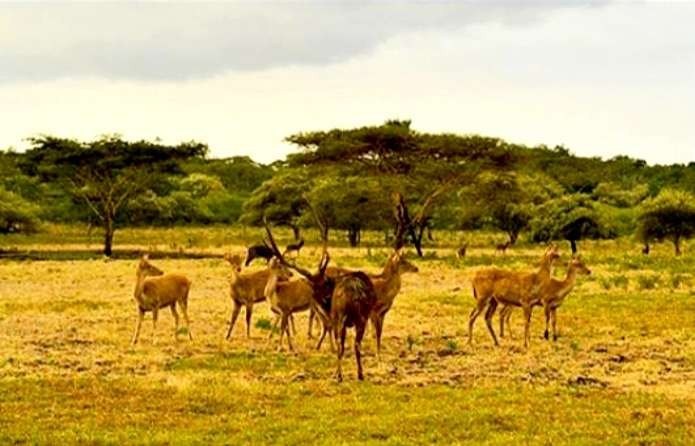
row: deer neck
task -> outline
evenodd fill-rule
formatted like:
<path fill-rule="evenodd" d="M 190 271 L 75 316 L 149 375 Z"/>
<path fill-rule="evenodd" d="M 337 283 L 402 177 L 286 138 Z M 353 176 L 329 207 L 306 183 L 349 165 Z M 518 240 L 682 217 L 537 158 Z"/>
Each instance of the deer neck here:
<path fill-rule="evenodd" d="M 395 267 L 389 265 L 384 269 L 383 280 L 383 291 L 385 295 L 389 297 L 393 297 L 399 293 L 401 286 L 401 275 L 399 271 L 397 266 Z"/>
<path fill-rule="evenodd" d="M 559 282 L 559 290 L 558 294 L 563 297 L 570 292 L 575 285 L 577 276 L 577 272 L 576 269 L 570 266 L 568 270 L 564 279 Z"/>
<path fill-rule="evenodd" d="M 134 293 L 134 298 L 139 301 L 143 293 L 146 275 L 143 273 L 138 272 L 136 275 L 136 283 Z"/>
<path fill-rule="evenodd" d="M 264 294 L 268 300 L 272 300 L 276 294 L 277 285 L 279 278 L 278 273 L 270 269 L 268 279 L 264 290 Z"/>

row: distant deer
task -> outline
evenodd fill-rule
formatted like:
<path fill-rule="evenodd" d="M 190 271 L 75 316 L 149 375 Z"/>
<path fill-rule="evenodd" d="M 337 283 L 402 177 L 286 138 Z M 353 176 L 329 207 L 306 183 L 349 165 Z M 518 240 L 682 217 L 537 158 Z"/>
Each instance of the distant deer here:
<path fill-rule="evenodd" d="M 587 268 L 579 257 L 573 257 L 569 264 L 565 278 L 561 280 L 551 278 L 550 282 L 540 291 L 541 299 L 536 305 L 543 305 L 545 314 L 545 324 L 544 338 L 549 340 L 549 332 L 548 327 L 549 321 L 552 321 L 553 340 L 557 341 L 556 320 L 556 311 L 562 304 L 566 296 L 571 292 L 575 285 L 578 274 L 585 275 L 591 275 L 591 270 Z M 500 312 L 500 335 L 503 336 L 505 322 L 509 326 L 509 320 L 514 307 L 509 305 L 505 305 Z"/>
<path fill-rule="evenodd" d="M 496 253 L 502 254 L 503 255 L 505 254 L 507 249 L 511 246 L 511 242 L 509 241 L 506 242 L 501 244 L 497 244 L 496 247 Z"/>
<path fill-rule="evenodd" d="M 288 255 L 289 253 L 294 252 L 298 255 L 301 249 L 304 245 L 304 239 L 300 239 L 297 243 L 295 243 L 287 245 L 286 249 L 285 250 L 284 255 Z"/>
<path fill-rule="evenodd" d="M 532 308 L 540 299 L 540 292 L 549 281 L 552 264 L 559 256 L 556 245 L 551 245 L 544 254 L 538 271 L 534 273 L 511 271 L 494 268 L 478 271 L 472 281 L 473 295 L 476 300 L 476 307 L 472 310 L 469 320 L 469 344 L 472 343 L 472 332 L 476 318 L 487 308 L 485 319 L 487 327 L 493 339 L 495 346 L 499 344 L 492 325 L 492 319 L 498 304 L 507 305 L 521 306 L 524 311 L 525 319 L 525 328 L 524 345 L 528 348 L 529 332 Z"/>
<path fill-rule="evenodd" d="M 345 274 L 336 279 L 327 276 L 326 271 L 330 258 L 327 250 L 328 236 L 328 225 L 320 219 L 310 204 L 309 206 L 321 230 L 323 245 L 322 254 L 317 273 L 314 274 L 288 261 L 280 252 L 273 238 L 271 229 L 264 220 L 269 243 L 278 259 L 281 263 L 299 273 L 308 280 L 312 288 L 312 301 L 315 308 L 330 324 L 330 329 L 338 345 L 337 350 L 338 364 L 336 374 L 337 381 L 342 381 L 342 361 L 347 327 L 355 326 L 355 337 L 354 346 L 358 372 L 358 378 L 363 381 L 364 377 L 361 360 L 361 343 L 368 319 L 373 310 L 376 303 L 376 294 L 371 280 L 366 274 L 359 272 Z"/>
<path fill-rule="evenodd" d="M 250 336 L 251 320 L 253 305 L 266 299 L 264 292 L 266 285 L 271 274 L 269 268 L 262 271 L 241 274 L 242 257 L 238 255 L 225 254 L 224 259 L 232 266 L 230 282 L 230 295 L 233 306 L 226 339 L 230 339 L 234 326 L 242 307 L 246 307 L 246 334 L 248 339 Z M 292 274 L 285 269 L 281 274 L 280 280 L 286 280 L 290 278 Z"/>
<path fill-rule="evenodd" d="M 466 255 L 468 244 L 469 243 L 464 243 L 457 249 L 456 254 L 457 258 L 460 259 L 464 258 Z"/>
<path fill-rule="evenodd" d="M 254 260 L 258 258 L 263 258 L 268 262 L 274 255 L 272 250 L 267 245 L 263 244 L 256 244 L 258 245 L 253 245 L 247 248 L 247 253 L 246 258 L 244 262 L 244 266 L 247 267 Z"/>
<path fill-rule="evenodd" d="M 648 242 L 644 242 L 644 245 L 642 249 L 642 254 L 647 255 L 651 254 L 650 253 L 650 246 Z"/>
<path fill-rule="evenodd" d="M 283 335 L 287 334 L 288 345 L 290 350 L 293 350 L 289 325 L 290 317 L 295 313 L 305 311 L 310 308 L 313 291 L 311 284 L 307 279 L 301 278 L 284 282 L 279 282 L 280 275 L 285 268 L 277 258 L 272 258 L 269 264 L 270 275 L 264 290 L 264 294 L 270 305 L 272 310 L 281 316 L 281 321 L 279 347 L 282 348 L 282 343 Z M 272 337 L 272 330 L 270 334 Z"/>
<path fill-rule="evenodd" d="M 192 339 L 189 317 L 187 313 L 188 299 L 191 281 L 181 274 L 166 274 L 150 263 L 148 255 L 143 255 L 140 259 L 136 272 L 136 283 L 134 295 L 138 311 L 138 317 L 132 341 L 133 346 L 137 343 L 145 313 L 151 310 L 153 317 L 153 340 L 155 333 L 159 309 L 169 306 L 175 321 L 175 336 L 178 336 L 179 318 L 176 308 L 177 303 L 182 311 L 188 331 L 189 339 Z"/>

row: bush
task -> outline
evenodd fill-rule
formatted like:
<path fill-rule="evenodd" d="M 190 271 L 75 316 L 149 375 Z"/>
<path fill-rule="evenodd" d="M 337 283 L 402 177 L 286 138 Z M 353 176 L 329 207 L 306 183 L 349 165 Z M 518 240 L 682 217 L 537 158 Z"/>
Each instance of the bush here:
<path fill-rule="evenodd" d="M 16 233 L 21 232 L 26 233 L 35 232 L 39 223 L 38 217 L 39 207 L 26 201 L 18 195 L 8 191 L 0 187 L 0 233 Z"/>

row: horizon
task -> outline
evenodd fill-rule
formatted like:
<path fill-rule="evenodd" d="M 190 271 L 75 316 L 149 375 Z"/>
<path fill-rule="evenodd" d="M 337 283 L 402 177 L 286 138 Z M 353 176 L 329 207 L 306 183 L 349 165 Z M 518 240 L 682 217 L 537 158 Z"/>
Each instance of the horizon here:
<path fill-rule="evenodd" d="M 241 1 L 222 4 L 197 3 L 3 4 L 0 8 L 0 99 L 0 148 L 27 149 L 26 138 L 42 134 L 89 141 L 105 134 L 120 134 L 127 140 L 159 138 L 168 145 L 191 139 L 208 144 L 211 158 L 246 156 L 265 165 L 296 151 L 284 138 L 298 132 L 379 125 L 389 119 L 410 119 L 418 132 L 486 135 L 524 146 L 563 146 L 576 156 L 609 159 L 619 155 L 644 160 L 650 165 L 688 164 L 695 161 L 695 141 L 688 118 L 695 115 L 695 37 L 689 27 L 695 16 L 694 3 L 616 2 L 610 1 L 518 4 L 443 3 L 305 2 L 299 6 L 287 2 L 255 3 Z"/>

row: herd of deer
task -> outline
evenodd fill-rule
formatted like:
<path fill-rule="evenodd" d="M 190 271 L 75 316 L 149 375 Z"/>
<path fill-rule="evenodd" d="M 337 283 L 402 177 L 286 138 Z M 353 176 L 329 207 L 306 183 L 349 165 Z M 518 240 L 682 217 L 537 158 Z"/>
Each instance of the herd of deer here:
<path fill-rule="evenodd" d="M 252 310 L 256 303 L 267 301 L 276 317 L 275 326 L 280 325 L 280 349 L 286 334 L 288 346 L 292 351 L 291 333 L 294 329 L 293 314 L 309 310 L 309 337 L 312 337 L 312 323 L 317 317 L 322 326 L 322 332 L 316 346 L 318 350 L 326 336 L 330 335 L 331 349 L 337 352 L 337 379 L 342 381 L 342 359 L 345 348 L 346 331 L 350 326 L 355 328 L 354 348 L 358 379 L 362 380 L 361 343 L 367 325 L 370 321 L 375 333 L 377 360 L 381 361 L 381 339 L 384 320 L 401 288 L 401 274 L 418 272 L 418 268 L 405 259 L 401 246 L 397 246 L 387 260 L 381 273 L 372 274 L 329 266 L 330 258 L 327 248 L 327 227 L 321 227 L 323 245 L 321 257 L 316 272 L 309 271 L 287 259 L 287 251 L 299 251 L 301 245 L 280 253 L 270 228 L 266 223 L 267 252 L 260 253 L 249 250 L 245 262 L 240 255 L 227 254 L 224 259 L 231 265 L 230 292 L 233 307 L 226 338 L 230 338 L 241 309 L 245 307 L 246 323 L 246 336 L 250 336 Z M 578 274 L 591 274 L 579 257 L 572 257 L 564 280 L 552 278 L 553 265 L 560 256 L 555 245 L 551 245 L 544 253 L 538 271 L 524 272 L 487 268 L 476 272 L 471 282 L 476 303 L 469 319 L 468 343 L 472 343 L 472 331 L 476 319 L 485 309 L 485 320 L 495 345 L 499 345 L 491 322 L 498 306 L 502 306 L 500 313 L 500 336 L 504 336 L 504 330 L 514 307 L 521 307 L 525 318 L 524 346 L 528 346 L 530 321 L 533 307 L 543 306 L 546 321 L 545 338 L 549 337 L 548 324 L 552 323 L 553 340 L 557 340 L 556 311 L 573 287 Z M 167 274 L 150 264 L 146 254 L 139 260 L 134 298 L 137 302 L 138 316 L 132 343 L 137 343 L 144 314 L 151 310 L 155 330 L 159 309 L 170 307 L 178 332 L 179 320 L 177 306 L 181 308 L 188 330 L 188 336 L 192 339 L 187 311 L 190 280 L 179 274 Z M 268 258 L 268 265 L 263 271 L 242 272 L 242 264 L 248 265 L 251 256 Z M 303 277 L 292 279 L 292 271 Z"/>

